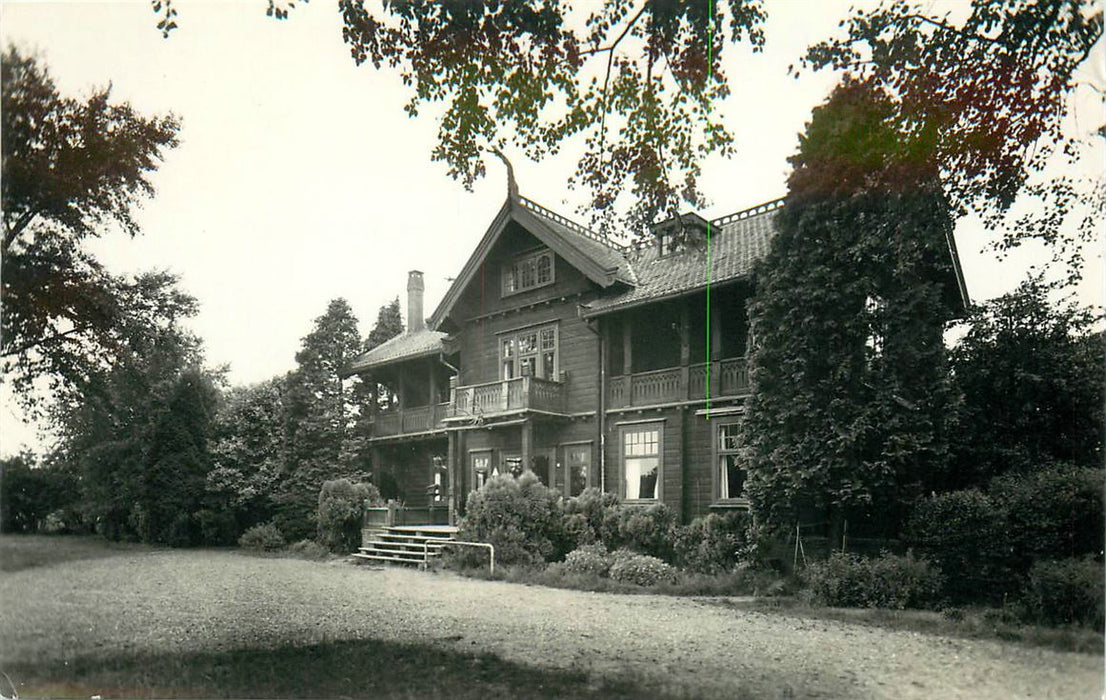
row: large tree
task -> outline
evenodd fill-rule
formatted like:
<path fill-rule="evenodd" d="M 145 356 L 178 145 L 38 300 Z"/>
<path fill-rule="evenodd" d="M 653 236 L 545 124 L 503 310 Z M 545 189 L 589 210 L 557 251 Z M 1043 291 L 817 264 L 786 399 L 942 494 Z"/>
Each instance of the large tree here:
<path fill-rule="evenodd" d="M 112 103 L 109 88 L 97 89 L 85 100 L 61 96 L 44 65 L 11 46 L 2 59 L 2 244 L 3 279 L 0 297 L 4 332 L 0 341 L 0 365 L 25 405 L 33 404 L 37 394 L 29 389 L 36 378 L 49 376 L 58 387 L 80 385 L 138 333 L 166 327 L 195 310 L 194 301 L 176 290 L 174 277 L 164 273 L 125 278 L 108 273 L 81 243 L 116 228 L 132 236 L 140 232 L 132 211 L 139 200 L 154 193 L 149 178 L 166 151 L 176 145 L 177 121 L 173 116 L 143 117 L 127 104 Z"/>
<path fill-rule="evenodd" d="M 874 528 L 893 532 L 902 514 L 898 508 L 919 495 L 929 472 L 940 472 L 948 458 L 946 426 L 951 399 L 942 335 L 955 292 L 948 245 L 953 220 L 939 180 L 932 133 L 904 134 L 896 128 L 891 102 L 877 87 L 849 82 L 835 90 L 826 104 L 816 109 L 794 158 L 788 198 L 777 219 L 778 234 L 757 273 L 757 293 L 750 309 L 753 344 L 751 355 L 752 395 L 747 405 L 744 436 L 749 458 L 748 492 L 760 523 L 784 530 L 801 523 L 829 522 L 835 535 L 846 519 L 872 521 Z"/>

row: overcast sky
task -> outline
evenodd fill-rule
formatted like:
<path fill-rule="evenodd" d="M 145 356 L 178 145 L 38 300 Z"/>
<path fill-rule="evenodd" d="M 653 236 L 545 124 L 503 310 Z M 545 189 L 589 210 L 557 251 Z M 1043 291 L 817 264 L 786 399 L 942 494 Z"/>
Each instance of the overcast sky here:
<path fill-rule="evenodd" d="M 492 161 L 488 177 L 468 193 L 428 159 L 438 131 L 432 111 L 410 120 L 401 109 L 407 95 L 395 74 L 354 65 L 341 39 L 340 18 L 333 1 L 298 4 L 286 22 L 265 18 L 266 1 L 212 2 L 177 0 L 179 29 L 166 41 L 155 28 L 157 18 L 146 0 L 113 3 L 5 2 L 0 6 L 2 40 L 41 54 L 63 94 L 84 95 L 90 87 L 112 83 L 115 100 L 128 101 L 144 114 L 172 112 L 182 119 L 180 141 L 153 178 L 158 193 L 138 214 L 145 235 L 133 240 L 113 233 L 94 243 L 96 254 L 116 273 L 165 268 L 180 275 L 182 287 L 201 301 L 201 313 L 189 324 L 204 340 L 211 365 L 228 364 L 232 383 L 252 383 L 292 369 L 299 342 L 333 297 L 346 297 L 368 333 L 380 306 L 404 293 L 407 269 L 425 271 L 428 316 L 502 204 L 506 191 L 504 168 Z M 788 158 L 813 107 L 824 99 L 835 81 L 831 74 L 803 74 L 797 81 L 786 74 L 806 46 L 832 33 L 852 2 L 768 2 L 767 50 L 755 55 L 742 46 L 726 48 L 732 95 L 719 109 L 736 137 L 737 156 L 707 162 L 700 184 L 712 204 L 703 214 L 712 218 L 784 195 Z M 1044 259 L 1039 250 L 1027 250 L 1001 263 L 982 249 L 987 240 L 977 225 L 958 228 L 957 240 L 971 297 L 981 301 L 1014 288 L 1029 265 Z M 570 148 L 538 165 L 511 153 L 522 194 L 570 216 L 584 196 L 565 187 L 580 151 Z M 10 454 L 35 441 L 35 432 L 23 424 L 5 388 L 0 416 L 0 452 Z M 1079 294 L 1085 302 L 1102 303 L 1101 243 L 1087 250 L 1088 270 Z M 1073 128 L 1088 131 L 1104 122 L 1102 106 L 1089 96 Z M 1101 46 L 1090 62 L 1103 86 Z M 1101 150 L 1083 166 L 1097 172 L 1102 162 Z"/>

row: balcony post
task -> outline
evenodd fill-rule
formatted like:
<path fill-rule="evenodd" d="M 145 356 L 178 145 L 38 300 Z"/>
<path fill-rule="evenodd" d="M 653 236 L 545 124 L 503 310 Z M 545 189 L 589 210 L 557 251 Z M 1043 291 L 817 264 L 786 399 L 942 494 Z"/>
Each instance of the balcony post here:
<path fill-rule="evenodd" d="M 689 398 L 689 374 L 690 352 L 690 313 L 689 304 L 685 301 L 680 308 L 679 331 L 681 347 L 680 352 L 680 362 L 681 370 L 679 391 L 678 395 L 681 400 Z"/>
<path fill-rule="evenodd" d="M 432 406 L 439 403 L 436 366 L 436 358 L 431 358 L 427 360 L 429 376 L 428 380 L 429 388 L 428 404 Z"/>
<path fill-rule="evenodd" d="M 720 395 L 721 381 L 721 372 L 720 361 L 722 357 L 722 330 L 721 325 L 722 321 L 720 309 L 717 305 L 712 305 L 710 312 L 710 336 L 709 397 L 715 397 Z"/>
<path fill-rule="evenodd" d="M 450 413 L 455 415 L 457 406 L 457 375 L 452 375 L 449 379 L 450 400 L 449 398 Z"/>

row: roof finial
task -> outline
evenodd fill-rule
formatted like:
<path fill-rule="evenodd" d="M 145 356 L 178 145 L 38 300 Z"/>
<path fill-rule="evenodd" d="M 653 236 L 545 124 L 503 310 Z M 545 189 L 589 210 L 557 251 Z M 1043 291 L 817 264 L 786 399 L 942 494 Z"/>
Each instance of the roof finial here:
<path fill-rule="evenodd" d="M 519 195 L 517 183 L 515 179 L 513 167 L 510 161 L 501 151 L 492 146 L 489 150 L 499 158 L 506 166 L 508 178 L 508 198 L 513 204 L 519 200 Z"/>

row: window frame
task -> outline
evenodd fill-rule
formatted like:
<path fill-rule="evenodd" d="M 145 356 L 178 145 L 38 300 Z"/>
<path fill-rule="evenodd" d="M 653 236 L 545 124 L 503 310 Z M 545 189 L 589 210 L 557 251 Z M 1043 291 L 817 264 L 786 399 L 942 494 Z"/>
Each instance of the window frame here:
<path fill-rule="evenodd" d="M 662 503 L 664 498 L 664 461 L 665 421 L 651 420 L 618 424 L 619 486 L 619 497 L 624 502 L 634 504 L 647 504 Z M 635 498 L 628 497 L 626 440 L 629 434 L 650 432 L 655 430 L 657 434 L 656 447 L 657 470 L 655 492 L 655 496 L 644 498 L 639 496 Z M 644 455 L 638 455 L 634 458 L 640 458 Z"/>
<path fill-rule="evenodd" d="M 592 486 L 592 475 L 594 471 L 595 457 L 594 442 L 590 440 L 560 443 L 560 450 L 563 460 L 558 466 L 558 476 L 562 478 L 562 490 L 565 497 L 569 498 L 574 496 L 571 492 L 571 470 L 572 466 L 569 459 L 570 451 L 576 449 L 586 449 L 588 457 L 584 482 L 584 490 Z"/>
<path fill-rule="evenodd" d="M 497 333 L 497 357 L 500 382 L 523 376 L 537 377 L 549 381 L 559 381 L 560 373 L 559 333 L 559 322 L 554 322 L 523 327 Z M 548 349 L 544 346 L 543 332 L 552 331 L 553 366 L 549 376 L 545 376 L 547 371 L 543 361 Z M 522 354 L 519 339 L 530 335 L 534 337 L 533 350 Z M 533 371 L 527 374 L 522 371 L 526 361 L 533 359 Z M 506 367 L 509 361 L 511 368 L 511 375 L 507 376 Z"/>
<path fill-rule="evenodd" d="M 518 256 L 505 263 L 501 267 L 501 296 L 505 298 L 555 284 L 556 275 L 555 255 L 550 249 L 543 249 L 538 251 Z M 540 278 L 543 259 L 548 261 L 548 279 L 543 282 Z M 531 277 L 533 283 L 524 285 L 523 281 L 527 276 Z"/>
<path fill-rule="evenodd" d="M 720 422 L 713 426 L 712 470 L 714 503 L 721 505 L 748 507 L 749 503 L 748 497 L 744 495 L 736 496 L 722 495 L 724 483 L 728 485 L 728 480 L 723 480 L 723 458 L 730 456 L 739 456 L 741 451 L 739 446 L 727 449 L 723 448 L 722 438 L 724 429 L 738 427 L 741 423 L 740 419 Z M 741 466 L 746 475 L 743 481 L 743 488 L 748 478 L 748 470 Z"/>

